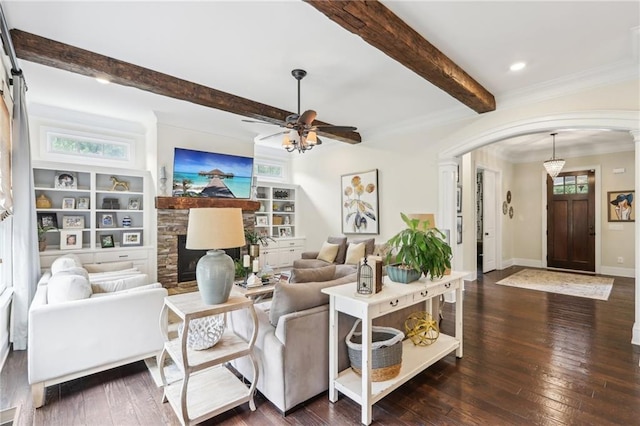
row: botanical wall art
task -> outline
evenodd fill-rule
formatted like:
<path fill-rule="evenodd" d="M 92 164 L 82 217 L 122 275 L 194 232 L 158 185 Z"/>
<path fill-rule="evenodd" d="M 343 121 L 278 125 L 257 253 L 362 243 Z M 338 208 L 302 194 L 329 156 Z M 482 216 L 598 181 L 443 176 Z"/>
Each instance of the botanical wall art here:
<path fill-rule="evenodd" d="M 379 212 L 378 202 L 379 198 L 378 183 L 378 169 L 368 171 L 343 175 L 341 176 L 342 212 L 342 234 L 379 234 Z"/>
<path fill-rule="evenodd" d="M 628 191 L 613 191 L 607 193 L 608 207 L 608 222 L 635 222 L 635 214 L 633 210 L 633 204 L 635 193 L 632 189 Z"/>

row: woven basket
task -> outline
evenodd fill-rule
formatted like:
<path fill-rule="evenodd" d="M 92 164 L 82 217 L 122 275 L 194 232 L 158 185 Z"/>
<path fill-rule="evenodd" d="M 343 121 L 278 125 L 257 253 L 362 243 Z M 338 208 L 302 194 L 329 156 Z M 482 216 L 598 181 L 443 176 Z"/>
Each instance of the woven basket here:
<path fill-rule="evenodd" d="M 372 326 L 372 333 L 371 364 L 371 381 L 378 382 L 392 379 L 400 373 L 402 358 L 402 341 L 404 337 L 404 333 L 399 330 L 388 327 Z M 362 376 L 362 333 L 355 331 L 361 320 L 357 320 L 346 338 L 346 342 L 348 349 L 348 353 L 352 368 L 357 375 Z"/>

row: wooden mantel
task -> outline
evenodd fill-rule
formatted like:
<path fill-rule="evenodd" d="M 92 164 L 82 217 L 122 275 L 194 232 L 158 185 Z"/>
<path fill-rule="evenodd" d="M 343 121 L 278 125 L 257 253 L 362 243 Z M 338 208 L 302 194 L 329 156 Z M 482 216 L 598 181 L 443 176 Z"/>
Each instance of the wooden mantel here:
<path fill-rule="evenodd" d="M 246 199 L 224 198 L 190 197 L 155 197 L 155 207 L 158 209 L 179 209 L 202 208 L 212 207 L 223 208 L 240 208 L 244 211 L 256 212 L 260 207 L 260 202 Z"/>

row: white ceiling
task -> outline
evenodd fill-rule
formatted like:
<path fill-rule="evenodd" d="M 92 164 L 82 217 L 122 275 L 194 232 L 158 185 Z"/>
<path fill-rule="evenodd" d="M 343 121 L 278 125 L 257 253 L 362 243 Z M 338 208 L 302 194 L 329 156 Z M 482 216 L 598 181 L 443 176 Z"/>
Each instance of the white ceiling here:
<path fill-rule="evenodd" d="M 16 28 L 290 111 L 296 111 L 296 83 L 290 73 L 294 67 L 309 71 L 302 83 L 302 109 L 316 109 L 319 120 L 338 125 L 356 125 L 365 143 L 373 134 L 401 132 L 403 127 L 472 116 L 476 113 L 301 1 L 262 1 L 204 1 L 190 2 L 2 1 L 9 28 Z M 532 97 L 549 96 L 549 93 L 634 78 L 639 76 L 638 43 L 640 29 L 640 2 L 587 1 L 582 2 L 388 1 L 383 3 L 495 95 L 498 109 Z M 145 121 L 156 115 L 162 122 L 201 129 L 251 143 L 256 136 L 277 132 L 277 127 L 242 122 L 240 116 L 120 86 L 97 84 L 93 79 L 20 60 L 29 88 L 27 96 L 30 103 L 50 105 L 135 121 Z M 558 134 L 557 151 L 579 144 L 581 148 L 609 146 L 623 142 L 632 146 L 630 135 L 616 132 L 582 131 Z M 523 151 L 532 156 L 550 157 L 550 136 L 538 134 L 511 139 L 493 147 L 507 157 L 523 159 Z M 514 61 L 527 61 L 527 67 L 519 73 L 508 71 Z"/>

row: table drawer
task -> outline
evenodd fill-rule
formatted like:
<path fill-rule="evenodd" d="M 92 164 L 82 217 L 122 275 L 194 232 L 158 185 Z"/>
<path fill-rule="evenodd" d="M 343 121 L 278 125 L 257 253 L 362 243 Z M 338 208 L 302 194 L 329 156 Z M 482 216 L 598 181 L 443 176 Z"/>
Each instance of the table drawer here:
<path fill-rule="evenodd" d="M 413 300 L 412 295 L 407 295 L 403 296 L 399 296 L 387 302 L 378 305 L 379 313 L 383 313 L 387 312 L 412 304 Z"/>
<path fill-rule="evenodd" d="M 107 251 L 110 250 L 106 248 L 104 252 L 100 252 L 95 254 L 95 263 L 108 262 L 122 261 L 133 260 L 140 260 L 148 258 L 148 254 L 146 250 L 115 251 Z"/>

